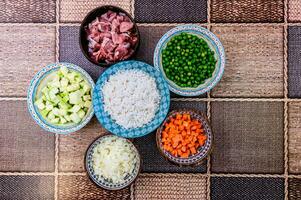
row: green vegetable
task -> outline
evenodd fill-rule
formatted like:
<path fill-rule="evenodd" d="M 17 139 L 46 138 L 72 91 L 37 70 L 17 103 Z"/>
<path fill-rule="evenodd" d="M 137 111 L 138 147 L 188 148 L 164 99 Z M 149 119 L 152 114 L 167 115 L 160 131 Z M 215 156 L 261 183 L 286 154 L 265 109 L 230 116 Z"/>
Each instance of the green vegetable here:
<path fill-rule="evenodd" d="M 39 110 L 40 114 L 47 120 L 51 123 L 60 125 L 68 123 L 77 123 L 81 122 L 86 115 L 88 111 L 91 106 L 91 87 L 87 81 L 83 78 L 81 74 L 75 71 L 69 70 L 67 67 L 63 66 L 54 74 L 53 79 L 49 81 L 46 85 L 41 91 L 41 97 L 35 100 L 35 105 Z"/>
<path fill-rule="evenodd" d="M 162 65 L 167 78 L 174 82 L 176 84 L 181 87 L 197 87 L 205 82 L 205 80 L 211 77 L 215 69 L 215 66 L 217 61 L 214 55 L 214 53 L 209 47 L 207 43 L 203 39 L 198 37 L 195 35 L 187 33 L 182 33 L 175 36 L 167 43 L 166 48 L 162 52 Z"/>

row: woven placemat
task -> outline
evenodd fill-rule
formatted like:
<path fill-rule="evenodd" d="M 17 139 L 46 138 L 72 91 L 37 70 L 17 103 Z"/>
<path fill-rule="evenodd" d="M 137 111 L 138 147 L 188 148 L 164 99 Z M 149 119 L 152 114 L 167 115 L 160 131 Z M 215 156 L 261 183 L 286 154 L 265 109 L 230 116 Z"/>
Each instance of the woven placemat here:
<path fill-rule="evenodd" d="M 136 200 L 156 199 L 157 200 L 179 200 L 177 199 L 186 200 L 206 200 L 206 178 L 199 175 L 181 174 L 183 175 L 165 174 L 141 174 L 135 183 L 134 188 L 135 188 L 134 195 Z"/>
<path fill-rule="evenodd" d="M 212 22 L 221 22 L 225 23 L 230 22 L 283 22 L 284 2 L 283 0 L 211 0 L 211 18 Z"/>
<path fill-rule="evenodd" d="M 0 30 L 1 34 L 0 45 L 0 104 L 0 114 L 4 120 L 0 125 L 0 199 L 169 199 L 286 199 L 300 199 L 299 183 L 301 179 L 299 147 L 301 142 L 299 135 L 300 108 L 299 79 L 299 53 L 301 49 L 299 38 L 300 32 L 300 0 L 211 0 L 187 1 L 177 0 L 172 2 L 165 0 L 139 0 L 113 1 L 109 0 L 91 1 L 52 0 L 32 1 L 17 0 L 0 2 Z M 147 171 L 156 173 L 142 173 L 136 184 L 121 191 L 108 192 L 96 187 L 87 179 L 83 166 L 84 151 L 90 142 L 104 132 L 95 119 L 84 129 L 67 137 L 47 134 L 32 121 L 26 111 L 26 90 L 29 82 L 35 72 L 48 63 L 63 61 L 72 62 L 85 68 L 95 80 L 104 70 L 88 62 L 81 53 L 78 43 L 78 33 L 79 23 L 90 9 L 107 4 L 113 4 L 121 7 L 134 16 L 141 31 L 141 46 L 136 58 L 152 64 L 153 50 L 160 37 L 170 28 L 185 23 L 195 23 L 211 30 L 221 39 L 226 51 L 227 63 L 223 79 L 212 92 L 200 97 L 186 98 L 172 94 L 172 107 L 183 101 L 182 105 L 202 109 L 212 122 L 216 142 L 211 157 L 199 168 L 183 171 L 161 163 L 159 158 L 149 159 L 155 152 L 144 143 L 150 143 L 154 140 L 145 138 L 141 145 L 145 147 Z"/>

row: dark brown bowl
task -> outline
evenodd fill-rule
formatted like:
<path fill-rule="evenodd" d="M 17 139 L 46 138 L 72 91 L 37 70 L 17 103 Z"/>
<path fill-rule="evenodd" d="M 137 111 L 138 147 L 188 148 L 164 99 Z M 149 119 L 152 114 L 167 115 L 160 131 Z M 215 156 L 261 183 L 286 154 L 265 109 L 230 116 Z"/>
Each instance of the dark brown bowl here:
<path fill-rule="evenodd" d="M 131 16 L 131 15 L 121 8 L 114 6 L 110 5 L 106 5 L 94 9 L 88 13 L 82 22 L 80 27 L 79 40 L 80 47 L 82 52 L 87 59 L 94 64 L 99 65 L 97 66 L 107 67 L 116 63 L 123 60 L 120 60 L 113 63 L 106 63 L 105 61 L 101 62 L 96 62 L 92 59 L 91 58 L 88 51 L 88 43 L 87 36 L 85 31 L 85 27 L 94 20 L 98 17 L 110 10 L 111 10 L 118 13 L 121 12 L 126 14 L 134 24 L 133 32 L 137 37 L 138 40 L 133 50 L 135 50 L 134 51 L 130 57 L 125 60 L 127 60 L 131 58 L 137 52 L 140 42 L 140 34 L 138 28 L 138 27 Z"/>
<path fill-rule="evenodd" d="M 136 170 L 137 172 L 131 180 L 130 180 L 126 182 L 128 183 L 119 185 L 117 184 L 113 186 L 111 185 L 102 184 L 93 177 L 94 175 L 89 168 L 89 164 L 88 164 L 91 160 L 87 157 L 90 157 L 88 155 L 92 150 L 98 141 L 99 141 L 105 137 L 109 137 L 114 136 L 116 135 L 107 134 L 105 135 L 103 135 L 97 138 L 90 144 L 85 153 L 84 162 L 84 164 L 87 175 L 91 182 L 93 182 L 96 186 L 106 190 L 120 190 L 130 186 L 132 184 L 133 184 L 139 175 L 140 174 L 142 162 L 140 154 L 138 150 L 131 140 L 124 138 L 123 139 L 127 140 L 129 143 L 133 145 L 137 152 L 138 157 L 140 161 L 140 162 L 137 163 Z"/>
<path fill-rule="evenodd" d="M 157 130 L 156 135 L 156 139 L 157 147 L 161 154 L 168 160 L 177 165 L 191 165 L 193 166 L 201 164 L 205 159 L 211 152 L 212 147 L 213 137 L 212 131 L 208 120 L 206 116 L 203 113 L 191 110 L 177 110 L 179 111 L 174 111 L 170 112 L 168 116 Z M 207 138 L 205 145 L 202 146 L 197 149 L 197 153 L 187 158 L 184 158 L 176 157 L 171 154 L 167 151 L 163 149 L 163 145 L 161 137 L 164 126 L 164 125 L 170 121 L 170 119 L 176 116 L 176 114 L 185 114 L 183 113 L 188 113 L 191 115 L 192 119 L 196 119 L 201 122 L 203 126 L 204 132 L 206 134 Z"/>

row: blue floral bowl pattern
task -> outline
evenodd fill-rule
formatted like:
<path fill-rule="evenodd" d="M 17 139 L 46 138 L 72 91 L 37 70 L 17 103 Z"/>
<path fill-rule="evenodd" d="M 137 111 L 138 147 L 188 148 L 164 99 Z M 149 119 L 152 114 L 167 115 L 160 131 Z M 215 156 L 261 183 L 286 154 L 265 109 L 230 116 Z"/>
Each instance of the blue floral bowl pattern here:
<path fill-rule="evenodd" d="M 220 41 L 213 33 L 206 29 L 202 27 L 196 25 L 192 25 L 188 24 L 189 25 L 184 25 L 178 26 L 165 33 L 159 41 L 155 49 L 153 61 L 154 61 L 154 66 L 162 72 L 164 79 L 168 82 L 170 90 L 175 93 L 179 95 L 186 96 L 195 96 L 203 94 L 211 90 L 220 80 L 223 74 L 225 65 L 225 54 L 224 49 Z M 167 78 L 163 69 L 161 54 L 162 56 L 162 51 L 166 46 L 170 39 L 176 35 L 181 34 L 179 33 L 185 32 L 196 35 L 201 38 L 205 40 L 210 48 L 215 52 L 215 56 L 217 60 L 216 67 L 212 77 L 206 80 L 205 83 L 200 85 L 196 88 L 183 88 L 178 86 L 172 81 Z"/>
<path fill-rule="evenodd" d="M 27 98 L 27 102 L 29 113 L 30 113 L 32 117 L 40 127 L 49 132 L 61 134 L 68 134 L 79 130 L 82 128 L 90 121 L 94 114 L 94 110 L 92 105 L 82 122 L 76 124 L 66 125 L 62 125 L 60 126 L 54 125 L 48 122 L 42 117 L 34 103 L 38 88 L 40 84 L 45 78 L 52 73 L 58 70 L 62 65 L 67 67 L 69 69 L 74 70 L 82 74 L 84 78 L 88 81 L 91 86 L 92 90 L 93 91 L 95 84 L 93 80 L 87 72 L 78 66 L 75 65 L 70 63 L 55 63 L 49 65 L 45 67 L 37 73 L 31 81 L 28 89 Z M 93 93 L 92 96 L 93 98 Z"/>
<path fill-rule="evenodd" d="M 130 138 L 134 138 L 143 136 L 155 130 L 163 121 L 167 115 L 169 110 L 170 102 L 170 94 L 167 83 L 163 78 L 160 72 L 153 67 L 145 63 L 138 61 L 125 61 L 116 64 L 107 69 L 99 78 L 96 84 L 95 88 L 93 92 L 93 104 L 96 116 L 99 121 L 105 129 L 116 135 L 123 137 Z M 104 83 L 108 80 L 110 76 L 121 70 L 129 70 L 131 69 L 136 69 L 141 70 L 147 73 L 151 76 L 155 78 L 157 85 L 161 98 L 159 108 L 155 115 L 154 119 L 150 122 L 142 127 L 129 129 L 126 129 L 116 123 L 104 109 L 103 100 L 102 88 Z"/>

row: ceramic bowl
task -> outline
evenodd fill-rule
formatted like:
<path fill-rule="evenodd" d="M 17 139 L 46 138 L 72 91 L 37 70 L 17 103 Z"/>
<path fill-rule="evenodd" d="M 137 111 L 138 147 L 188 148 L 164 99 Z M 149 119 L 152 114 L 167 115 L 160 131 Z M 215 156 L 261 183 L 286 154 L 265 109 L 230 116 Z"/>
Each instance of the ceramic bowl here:
<path fill-rule="evenodd" d="M 190 110 L 180 110 L 178 111 L 172 111 L 165 120 L 161 126 L 157 129 L 156 136 L 156 140 L 157 146 L 162 155 L 168 160 L 175 164 L 180 165 L 197 165 L 203 162 L 207 156 L 208 156 L 211 151 L 213 137 L 211 128 L 206 116 L 202 113 L 196 111 Z M 171 118 L 175 117 L 178 114 L 185 114 L 183 113 L 188 113 L 193 118 L 191 119 L 196 119 L 201 122 L 204 130 L 204 133 L 207 137 L 205 144 L 197 149 L 197 153 L 187 158 L 184 158 L 176 157 L 167 151 L 163 149 L 162 136 L 161 138 L 162 133 L 165 123 L 169 122 Z"/>
<path fill-rule="evenodd" d="M 99 78 L 96 84 L 95 88 L 93 92 L 93 104 L 96 116 L 98 120 L 102 125 L 106 129 L 110 132 L 121 137 L 132 138 L 140 137 L 152 132 L 161 124 L 167 115 L 169 110 L 170 102 L 170 94 L 167 83 L 163 78 L 160 72 L 153 67 L 143 62 L 137 61 L 124 61 L 116 64 L 107 69 Z M 132 69 L 141 70 L 145 72 L 151 76 L 155 78 L 158 90 L 161 97 L 159 107 L 156 113 L 154 118 L 147 124 L 141 127 L 137 128 L 126 129 L 115 122 L 104 108 L 103 101 L 103 97 L 102 88 L 103 86 L 111 76 L 122 70 L 130 70 Z"/>
<path fill-rule="evenodd" d="M 38 109 L 34 104 L 36 98 L 40 96 L 42 90 L 49 80 L 55 71 L 59 70 L 60 66 L 65 66 L 69 69 L 79 72 L 88 82 L 91 86 L 92 92 L 95 85 L 94 82 L 88 73 L 80 67 L 70 63 L 55 63 L 49 65 L 45 67 L 37 73 L 31 81 L 28 90 L 27 99 L 27 103 L 29 112 L 36 123 L 46 131 L 61 134 L 68 134 L 77 131 L 82 128 L 90 121 L 94 114 L 93 106 L 91 106 L 83 120 L 80 123 L 76 124 L 75 123 L 63 125 L 54 125 L 50 123 L 42 117 Z"/>
<path fill-rule="evenodd" d="M 91 144 L 88 148 L 86 152 L 85 161 L 85 167 L 89 177 L 91 181 L 101 188 L 109 190 L 119 190 L 124 188 L 132 184 L 135 180 L 139 174 L 140 170 L 141 163 L 141 159 L 138 151 L 134 145 L 130 140 L 123 138 L 121 138 L 125 140 L 131 145 L 134 152 L 136 154 L 137 160 L 136 164 L 132 173 L 126 176 L 123 182 L 116 184 L 115 184 L 103 177 L 99 175 L 95 174 L 93 167 L 93 153 L 96 146 L 102 143 L 103 139 L 110 137 L 118 138 L 118 136 L 112 135 L 106 135 L 98 138 L 93 142 Z"/>
<path fill-rule="evenodd" d="M 223 74 L 225 65 L 225 53 L 222 44 L 218 38 L 211 32 L 207 29 L 196 25 L 191 25 L 187 24 L 189 25 L 184 25 L 178 26 L 170 30 L 162 36 L 157 45 L 155 49 L 153 61 L 154 61 L 154 66 L 161 71 L 166 81 L 168 82 L 170 90 L 175 93 L 182 96 L 197 96 L 205 93 L 211 90 L 220 80 Z M 177 35 L 178 35 L 184 32 L 189 33 L 197 36 L 205 40 L 208 44 L 209 48 L 215 52 L 215 57 L 217 61 L 215 69 L 211 78 L 207 79 L 204 83 L 195 88 L 191 88 L 187 87 L 184 88 L 177 85 L 172 81 L 168 79 L 163 69 L 162 62 L 162 51 L 166 46 L 170 39 Z"/>
<path fill-rule="evenodd" d="M 98 17 L 110 10 L 116 12 L 121 12 L 126 14 L 134 24 L 134 33 L 137 37 L 138 40 L 134 48 L 134 52 L 132 54 L 127 60 L 131 58 L 137 51 L 139 46 L 140 38 L 138 27 L 134 21 L 134 20 L 130 14 L 121 8 L 120 8 L 116 6 L 109 5 L 105 5 L 94 9 L 88 13 L 81 23 L 80 30 L 79 42 L 82 52 L 87 59 L 94 64 L 104 67 L 107 67 L 121 61 L 114 62 L 109 64 L 104 61 L 102 62 L 97 62 L 92 59 L 91 58 L 88 52 L 88 44 L 87 37 L 85 29 L 86 26 Z"/>

